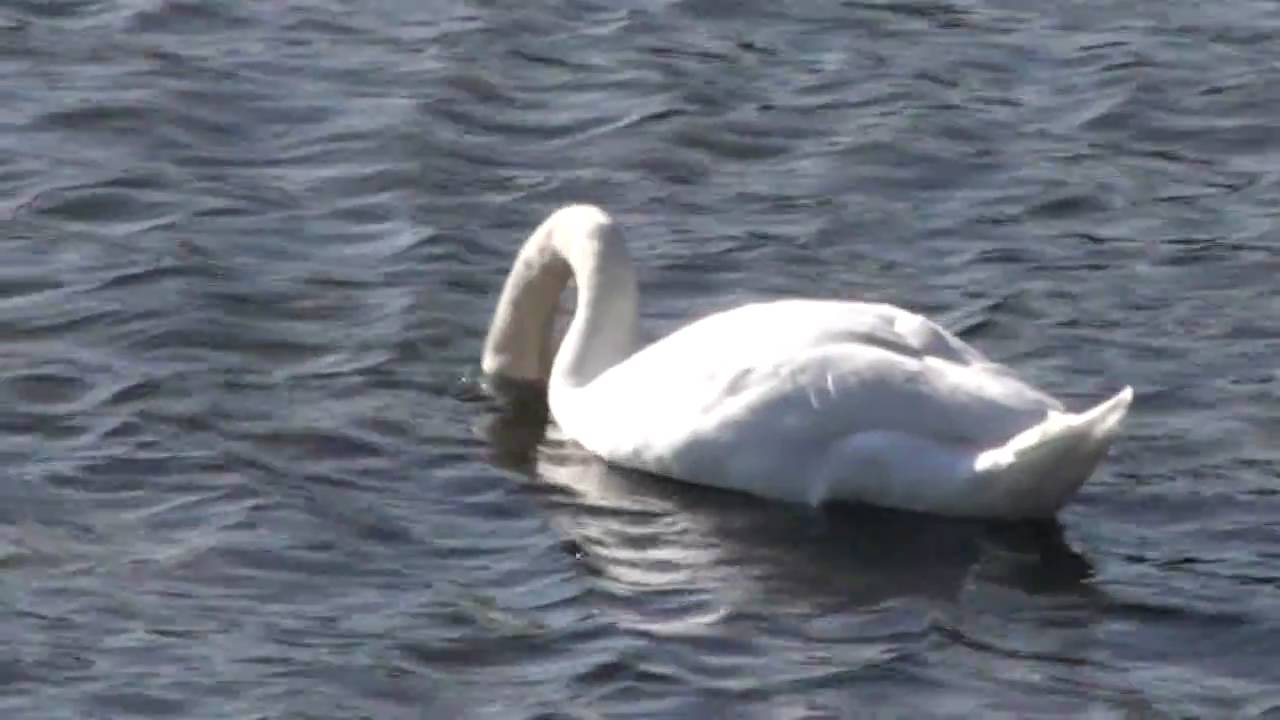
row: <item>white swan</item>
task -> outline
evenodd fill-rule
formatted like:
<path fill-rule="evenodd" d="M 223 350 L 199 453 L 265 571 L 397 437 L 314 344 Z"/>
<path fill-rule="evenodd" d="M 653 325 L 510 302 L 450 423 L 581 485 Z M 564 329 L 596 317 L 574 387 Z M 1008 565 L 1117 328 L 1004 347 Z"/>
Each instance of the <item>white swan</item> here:
<path fill-rule="evenodd" d="M 1015 378 L 1011 371 L 920 315 L 886 304 L 798 299 L 750 304 L 702 318 L 643 348 L 638 335 L 638 283 L 618 225 L 600 208 L 579 204 L 555 211 L 525 242 L 504 285 L 483 350 L 482 371 L 494 377 L 547 383 L 550 414 L 568 437 L 609 462 L 686 481 L 815 505 L 833 499 L 954 516 L 1016 518 L 1051 517 L 1068 501 L 1104 457 L 1131 402 L 1131 387 L 1084 413 L 1066 413 L 1059 401 Z M 553 329 L 558 301 L 571 276 L 577 287 L 577 306 L 557 352 Z"/>

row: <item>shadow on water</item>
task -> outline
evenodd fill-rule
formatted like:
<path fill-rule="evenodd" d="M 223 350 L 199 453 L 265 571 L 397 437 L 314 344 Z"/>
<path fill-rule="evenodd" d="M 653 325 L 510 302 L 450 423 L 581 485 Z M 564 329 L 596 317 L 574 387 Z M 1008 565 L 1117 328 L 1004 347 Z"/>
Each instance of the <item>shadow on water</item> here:
<path fill-rule="evenodd" d="M 665 587 L 748 584 L 757 601 L 870 606 L 890 599 L 913 597 L 953 600 L 975 579 L 1029 594 L 1091 595 L 1092 564 L 1067 544 L 1059 521 L 999 522 L 952 519 L 861 505 L 838 504 L 816 509 L 767 501 L 747 495 L 694 485 L 608 465 L 558 436 L 548 417 L 543 387 L 509 386 L 495 389 L 500 400 L 479 431 L 488 441 L 494 463 L 531 479 L 526 487 L 550 513 L 552 525 L 567 536 L 566 546 L 597 575 L 632 586 Z"/>

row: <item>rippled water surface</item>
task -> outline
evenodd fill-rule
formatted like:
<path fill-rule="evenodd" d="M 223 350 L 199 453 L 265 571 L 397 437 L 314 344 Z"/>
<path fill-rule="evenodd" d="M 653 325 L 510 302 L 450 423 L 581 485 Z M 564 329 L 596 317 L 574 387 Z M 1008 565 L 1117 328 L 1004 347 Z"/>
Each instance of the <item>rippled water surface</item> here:
<path fill-rule="evenodd" d="M 12 0 L 0 8 L 0 578 L 0 715 L 16 718 L 458 718 L 1280 717 L 1280 262 L 1276 232 L 1280 191 L 1280 8 L 1268 1 L 1015 3 L 1007 1 L 652 2 Z M 1052 527 L 1001 527 L 850 508 L 811 512 L 609 469 L 548 431 L 537 406 L 500 406 L 476 389 L 477 355 L 497 290 L 519 241 L 552 208 L 586 199 L 616 215 L 643 270 L 644 320 L 653 331 L 747 299 L 795 294 L 890 301 L 929 313 L 1077 407 L 1132 383 L 1138 401 L 1109 460 Z"/>

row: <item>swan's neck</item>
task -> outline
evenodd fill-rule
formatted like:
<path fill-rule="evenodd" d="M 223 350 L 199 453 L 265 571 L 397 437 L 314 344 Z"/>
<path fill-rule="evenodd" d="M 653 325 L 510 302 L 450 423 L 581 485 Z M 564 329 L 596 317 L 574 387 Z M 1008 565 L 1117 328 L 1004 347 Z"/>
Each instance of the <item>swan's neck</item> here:
<path fill-rule="evenodd" d="M 583 387 L 609 368 L 630 356 L 637 347 L 638 288 L 636 275 L 620 231 L 605 212 L 592 206 L 569 206 L 554 213 L 533 232 L 520 251 L 503 288 L 485 346 L 481 367 L 488 374 L 509 379 L 544 382 L 571 388 Z M 571 274 L 577 287 L 576 311 L 558 350 L 554 348 L 554 319 L 560 296 Z"/>

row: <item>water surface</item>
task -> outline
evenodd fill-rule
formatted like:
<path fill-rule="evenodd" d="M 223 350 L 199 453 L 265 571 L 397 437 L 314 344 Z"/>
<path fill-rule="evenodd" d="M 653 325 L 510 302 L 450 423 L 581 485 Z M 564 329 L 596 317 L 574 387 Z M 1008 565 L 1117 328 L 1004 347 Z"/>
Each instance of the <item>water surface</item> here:
<path fill-rule="evenodd" d="M 957 2 L 543 2 L 16 0 L 0 9 L 0 554 L 4 566 L 0 712 L 14 718 L 440 718 L 1215 717 L 1280 715 L 1280 295 L 1276 294 L 1280 11 L 1273 3 Z M 475 389 L 476 360 L 494 297 L 518 243 L 546 213 L 569 201 L 600 202 L 622 222 L 643 273 L 644 319 L 653 332 L 743 300 L 790 295 L 886 300 L 928 313 L 1077 407 L 1134 384 L 1138 400 L 1110 459 L 1053 526 L 1003 527 L 841 507 L 815 513 L 608 469 L 543 428 L 537 408 L 504 408 Z"/>

